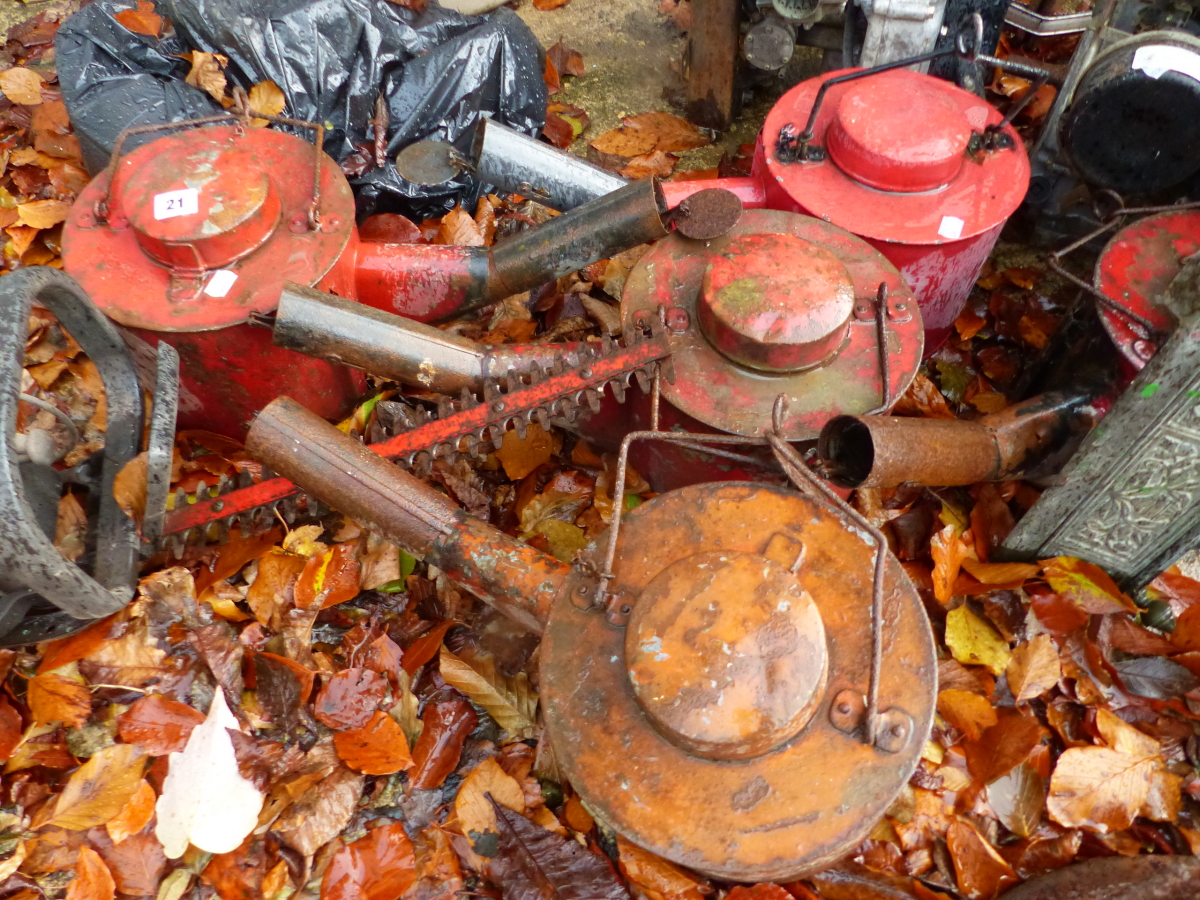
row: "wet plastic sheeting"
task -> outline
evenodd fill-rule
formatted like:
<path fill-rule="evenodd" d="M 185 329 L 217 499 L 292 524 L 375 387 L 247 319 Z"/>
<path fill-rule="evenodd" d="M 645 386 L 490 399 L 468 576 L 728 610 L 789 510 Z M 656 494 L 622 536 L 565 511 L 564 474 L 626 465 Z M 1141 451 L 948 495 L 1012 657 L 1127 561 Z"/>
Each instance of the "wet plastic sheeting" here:
<path fill-rule="evenodd" d="M 59 31 L 56 45 L 59 80 L 89 168 L 95 173 L 105 166 L 117 135 L 126 127 L 220 113 L 222 107 L 204 92 L 184 83 L 190 65 L 176 56 L 193 49 L 223 54 L 230 60 L 224 72 L 230 83 L 246 89 L 268 79 L 280 86 L 286 98 L 285 115 L 326 125 L 325 150 L 341 163 L 374 143 L 370 124 L 376 99 L 382 90 L 389 108 L 388 165 L 352 178 L 362 215 L 391 209 L 413 215 L 435 215 L 475 187 L 467 174 L 450 186 L 424 187 L 403 181 L 391 164 L 398 149 L 423 138 L 450 140 L 466 155 L 476 123 L 486 115 L 526 133 L 536 134 L 544 121 L 546 94 L 541 75 L 541 48 L 518 16 L 503 8 L 485 16 L 467 16 L 440 8 L 434 0 L 419 14 L 383 0 L 158 0 L 156 8 L 175 28 L 161 40 L 130 32 L 113 19 L 115 13 L 134 5 L 132 0 L 98 0 L 70 18 Z M 129 140 L 128 149 L 152 139 L 153 135 Z"/>

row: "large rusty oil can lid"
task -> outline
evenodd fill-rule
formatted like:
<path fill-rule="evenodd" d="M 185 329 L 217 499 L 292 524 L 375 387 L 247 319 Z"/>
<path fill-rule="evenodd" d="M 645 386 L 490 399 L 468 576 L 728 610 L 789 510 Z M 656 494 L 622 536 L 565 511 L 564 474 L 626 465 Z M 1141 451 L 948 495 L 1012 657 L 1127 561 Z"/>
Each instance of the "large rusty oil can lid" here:
<path fill-rule="evenodd" d="M 245 322 L 251 313 L 272 311 L 285 281 L 314 285 L 336 263 L 354 232 L 354 201 L 348 184 L 335 162 L 310 141 L 268 128 L 214 125 L 182 130 L 139 147 L 97 176 L 81 193 L 63 228 L 64 266 L 108 316 L 124 325 L 160 331 L 202 331 Z"/>
<path fill-rule="evenodd" d="M 895 70 L 829 87 L 813 130 L 813 143 L 825 151 L 816 159 L 792 162 L 780 160 L 779 141 L 781 130 L 803 128 L 823 83 L 853 70 L 838 70 L 805 81 L 788 91 L 768 114 L 761 136 L 765 165 L 764 179 L 778 183 L 800 207 L 834 224 L 873 240 L 914 244 L 937 244 L 974 237 L 1002 224 L 1023 200 L 1031 169 L 1021 139 L 1009 125 L 1003 130 L 1002 147 L 991 149 L 981 145 L 985 127 L 1002 122 L 1002 114 L 980 97 L 940 79 L 908 70 Z"/>
<path fill-rule="evenodd" d="M 629 273 L 621 303 L 627 329 L 664 308 L 676 379 L 663 387 L 663 396 L 675 406 L 710 427 L 740 435 L 760 435 L 770 426 L 772 405 L 781 393 L 789 399 L 784 435 L 791 440 L 814 438 L 825 422 L 839 414 L 861 414 L 886 409 L 906 391 L 922 358 L 923 330 L 917 302 L 896 268 L 865 241 L 822 220 L 786 212 L 750 209 L 728 233 L 709 241 L 691 240 L 676 232 L 655 244 Z"/>
<path fill-rule="evenodd" d="M 566 776 L 598 817 L 630 840 L 661 856 L 715 877 L 749 881 L 792 879 L 834 861 L 863 840 L 913 774 L 932 725 L 936 693 L 936 659 L 930 628 L 916 591 L 895 558 L 886 552 L 882 572 L 882 622 L 873 623 L 874 545 L 828 506 L 787 489 L 756 484 L 712 483 L 664 493 L 627 514 L 619 532 L 610 591 L 632 607 L 627 626 L 618 628 L 604 615 L 561 599 L 555 604 L 543 637 L 541 679 L 547 733 Z M 868 744 L 864 720 L 874 670 L 877 674 L 874 739 Z M 872 667 L 874 627 L 881 628 L 879 663 Z"/>

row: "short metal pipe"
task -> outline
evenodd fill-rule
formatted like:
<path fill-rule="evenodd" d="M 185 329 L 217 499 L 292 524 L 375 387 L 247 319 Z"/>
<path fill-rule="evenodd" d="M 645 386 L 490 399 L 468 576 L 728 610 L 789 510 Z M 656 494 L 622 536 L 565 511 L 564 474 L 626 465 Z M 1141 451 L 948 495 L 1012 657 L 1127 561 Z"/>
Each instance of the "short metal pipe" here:
<path fill-rule="evenodd" d="M 903 483 L 952 486 L 1017 477 L 1038 477 L 1063 462 L 1104 412 L 1085 396 L 1048 392 L 976 421 L 879 416 L 837 416 L 824 426 L 818 440 L 818 454 L 832 481 L 841 487 L 893 487 Z"/>
<path fill-rule="evenodd" d="M 477 129 L 473 151 L 473 165 L 477 179 L 507 192 L 528 197 L 559 211 L 567 211 L 619 189 L 628 183 L 624 178 L 577 157 L 556 149 L 548 144 L 485 118 Z"/>
<path fill-rule="evenodd" d="M 246 449 L 255 457 L 320 500 L 437 567 L 528 630 L 540 632 L 554 600 L 566 582 L 570 567 L 462 512 L 443 495 L 285 396 L 269 404 L 257 417 L 247 437 Z"/>
<path fill-rule="evenodd" d="M 433 326 L 300 285 L 288 284 L 283 289 L 274 324 L 274 340 L 276 345 L 311 356 L 360 368 L 383 378 L 445 394 L 458 394 L 463 388 L 478 394 L 486 379 L 502 379 L 509 371 L 526 371 L 534 362 L 547 369 L 556 357 L 563 357 L 570 365 L 576 365 L 578 342 L 514 345 L 486 347 Z"/>

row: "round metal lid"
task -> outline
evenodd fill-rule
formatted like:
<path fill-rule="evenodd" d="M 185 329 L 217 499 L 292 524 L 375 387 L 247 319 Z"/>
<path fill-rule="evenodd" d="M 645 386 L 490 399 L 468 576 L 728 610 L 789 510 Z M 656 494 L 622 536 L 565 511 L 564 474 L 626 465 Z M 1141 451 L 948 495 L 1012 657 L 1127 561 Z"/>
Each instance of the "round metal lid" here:
<path fill-rule="evenodd" d="M 895 753 L 865 744 L 854 718 L 870 680 L 873 551 L 867 541 L 815 501 L 785 488 L 741 483 L 702 484 L 663 494 L 628 514 L 621 525 L 612 588 L 635 606 L 628 630 L 611 625 L 601 612 L 580 610 L 566 597 L 553 608 L 542 642 L 541 686 L 547 733 L 563 771 L 597 817 L 635 843 L 667 859 L 716 877 L 742 881 L 790 880 L 838 859 L 864 839 L 914 772 L 932 724 L 936 693 L 936 660 L 932 635 L 918 596 L 895 557 L 887 556 L 884 585 L 885 633 L 879 709 L 912 724 L 892 743 Z M 744 749 L 743 737 L 703 721 L 701 710 L 742 709 L 758 702 L 736 693 L 737 676 L 726 680 L 716 657 L 735 655 L 749 691 L 760 690 L 781 670 L 802 693 L 813 683 L 814 668 L 793 669 L 814 639 L 822 641 L 828 671 L 815 690 L 811 713 L 796 717 L 800 700 L 784 701 L 786 689 L 762 696 L 776 726 L 757 729 L 761 747 L 733 759 L 698 752 L 678 740 L 679 729 Z M 687 588 L 703 570 L 713 575 L 698 600 L 687 600 Z M 669 656 L 643 685 L 642 668 L 663 653 Z M 823 637 L 813 628 L 804 596 L 820 619 Z M 689 711 L 670 713 L 672 692 L 681 702 Z M 679 728 L 664 728 L 662 719 L 670 714 Z M 798 601 L 779 616 L 779 604 Z"/>
<path fill-rule="evenodd" d="M 275 307 L 284 281 L 313 285 L 335 264 L 354 231 L 354 201 L 347 181 L 334 161 L 301 138 L 265 128 L 242 129 L 231 125 L 186 129 L 164 137 L 129 152 L 118 164 L 106 223 L 96 217 L 97 204 L 108 196 L 108 172 L 101 173 L 81 193 L 63 227 L 63 265 L 107 315 L 124 325 L 160 331 L 204 331 L 244 322 L 252 312 L 267 312 Z M 320 165 L 319 229 L 309 228 L 316 165 Z"/>
<path fill-rule="evenodd" d="M 1184 259 L 1200 251 L 1200 209 L 1151 215 L 1121 229 L 1108 242 L 1096 263 L 1094 281 L 1098 289 L 1109 298 L 1150 322 L 1163 333 L 1174 329 L 1176 318 L 1156 302 L 1182 269 Z M 1123 356 L 1137 371 L 1156 353 L 1156 345 L 1144 335 L 1139 327 L 1115 312 L 1099 306 L 1100 320 Z"/>
<path fill-rule="evenodd" d="M 747 367 L 773 372 L 795 372 L 819 364 L 842 344 L 854 305 L 854 287 L 847 269 L 833 253 L 791 234 L 745 234 L 734 238 L 708 263 L 697 304 L 700 328 L 713 346 L 728 358 Z"/>
<path fill-rule="evenodd" d="M 438 186 L 448 184 L 464 171 L 463 158 L 451 144 L 434 140 L 422 140 L 407 146 L 398 153 L 395 159 L 395 166 L 398 174 L 407 181 L 423 186 Z"/>
<path fill-rule="evenodd" d="M 1003 119 L 999 112 L 980 98 L 946 81 L 907 70 L 897 70 L 830 87 L 814 128 L 814 144 L 829 150 L 821 162 L 780 163 L 775 153 L 779 135 L 785 124 L 801 132 L 823 80 L 852 71 L 840 70 L 803 82 L 785 94 L 769 113 L 761 133 L 763 177 L 780 186 L 801 209 L 869 239 L 908 244 L 938 244 L 974 237 L 1002 223 L 1023 200 L 1029 180 L 1029 162 L 1020 138 L 1010 126 L 1005 132 L 1013 140 L 1013 148 L 971 155 L 966 152 L 963 126 L 976 133 Z M 959 146 L 957 166 L 953 150 Z"/>
<path fill-rule="evenodd" d="M 891 401 L 900 398 L 920 365 L 924 331 L 914 295 L 893 265 L 863 240 L 839 228 L 808 216 L 769 210 L 748 210 L 727 234 L 709 241 L 692 241 L 674 233 L 654 244 L 631 271 L 622 296 L 622 317 L 630 328 L 638 317 L 657 315 L 660 306 L 668 309 L 667 323 L 676 380 L 662 385 L 663 397 L 687 414 L 715 429 L 743 435 L 760 435 L 770 426 L 773 403 L 782 392 L 789 398 L 784 434 L 791 440 L 814 438 L 827 420 L 838 414 L 862 414 L 879 407 L 883 397 L 876 306 L 879 284 L 886 283 L 889 293 L 884 319 Z M 794 314 L 800 330 L 788 336 L 757 324 L 754 316 L 739 317 L 718 302 L 723 322 L 711 314 L 712 292 L 702 301 L 705 279 L 712 264 L 724 256 L 717 266 L 724 284 L 740 269 L 759 284 L 752 306 L 766 310 L 779 322 Z M 822 363 L 800 371 L 768 372 L 763 367 L 778 361 L 776 354 L 788 358 L 787 366 L 801 368 L 797 358 Z M 848 323 L 841 329 L 846 314 L 843 269 L 852 292 Z M 803 251 L 796 260 L 771 254 L 780 247 Z M 789 294 L 790 290 L 812 278 L 814 287 Z M 833 290 L 819 305 L 820 288 Z M 752 359 L 757 368 L 730 359 Z M 837 339 L 824 344 L 817 335 Z"/>

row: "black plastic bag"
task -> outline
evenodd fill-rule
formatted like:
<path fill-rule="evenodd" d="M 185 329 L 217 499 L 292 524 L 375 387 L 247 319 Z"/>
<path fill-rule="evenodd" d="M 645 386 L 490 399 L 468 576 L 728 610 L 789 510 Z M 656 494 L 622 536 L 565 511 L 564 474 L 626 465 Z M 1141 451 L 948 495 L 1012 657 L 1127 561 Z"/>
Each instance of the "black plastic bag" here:
<path fill-rule="evenodd" d="M 381 91 L 389 110 L 388 164 L 352 178 L 360 215 L 395 210 L 416 217 L 437 215 L 477 187 L 466 173 L 449 186 L 424 187 L 402 180 L 392 164 L 397 150 L 425 137 L 450 141 L 466 156 L 478 121 L 487 116 L 528 134 L 537 134 L 544 122 L 546 101 L 539 44 L 518 16 L 505 8 L 484 16 L 466 16 L 440 8 L 434 0 L 419 14 L 383 0 L 157 0 L 156 11 L 174 26 L 161 40 L 128 31 L 114 19 L 115 12 L 134 7 L 135 0 L 98 0 L 63 23 L 56 40 L 57 76 L 89 170 L 96 173 L 106 165 L 116 136 L 127 127 L 217 114 L 223 108 L 206 93 L 185 83 L 189 64 L 177 56 L 194 49 L 228 56 L 225 74 L 230 84 L 246 89 L 270 79 L 284 92 L 286 116 L 325 124 L 325 150 L 342 164 L 374 143 L 370 123 Z M 155 134 L 133 136 L 125 146 L 129 150 L 159 136 Z"/>

